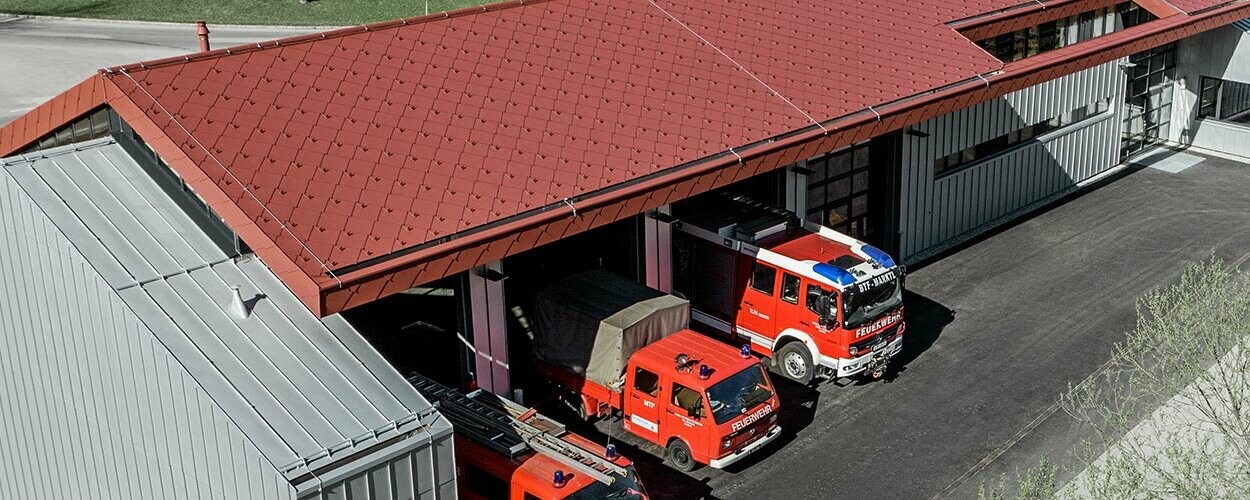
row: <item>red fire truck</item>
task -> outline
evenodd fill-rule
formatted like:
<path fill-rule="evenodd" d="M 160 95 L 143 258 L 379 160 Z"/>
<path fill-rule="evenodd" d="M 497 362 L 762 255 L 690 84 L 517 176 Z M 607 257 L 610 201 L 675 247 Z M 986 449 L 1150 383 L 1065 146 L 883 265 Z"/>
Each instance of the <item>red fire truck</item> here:
<path fill-rule="evenodd" d="M 747 341 L 755 353 L 769 358 L 785 377 L 807 385 L 819 373 L 834 379 L 865 373 L 879 379 L 891 358 L 901 350 L 904 328 L 902 298 L 904 271 L 888 254 L 861 241 L 810 222 L 802 222 L 792 213 L 768 207 L 741 196 L 711 195 L 679 208 L 674 237 L 674 291 L 691 300 L 693 320 Z"/>
<path fill-rule="evenodd" d="M 415 373 L 409 380 L 452 423 L 455 433 L 458 498 L 474 499 L 545 500 L 646 500 L 646 494 L 630 460 L 618 454 L 612 444 L 600 447 L 580 436 L 567 432 L 563 425 L 508 400 L 480 390 L 464 394 Z"/>
<path fill-rule="evenodd" d="M 689 321 L 689 302 L 638 284 L 603 270 L 574 275 L 537 294 L 538 327 L 533 338 L 537 369 L 570 394 L 569 399 L 586 419 L 620 413 L 625 430 L 666 448 L 669 462 L 677 470 L 688 471 L 703 463 L 719 469 L 736 462 L 773 441 L 781 432 L 776 420 L 779 402 L 766 371 L 745 345 L 739 350 L 687 329 Z"/>

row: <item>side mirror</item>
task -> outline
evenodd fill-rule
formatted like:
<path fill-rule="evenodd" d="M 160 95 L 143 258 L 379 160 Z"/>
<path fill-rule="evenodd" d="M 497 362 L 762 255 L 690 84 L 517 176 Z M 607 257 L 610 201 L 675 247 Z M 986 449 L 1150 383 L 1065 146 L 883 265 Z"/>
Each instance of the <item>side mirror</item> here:
<path fill-rule="evenodd" d="M 836 314 L 832 309 L 833 301 L 828 295 L 822 295 L 819 301 L 819 307 L 822 312 L 819 316 L 819 322 L 822 327 L 829 328 L 833 328 L 837 327 Z"/>

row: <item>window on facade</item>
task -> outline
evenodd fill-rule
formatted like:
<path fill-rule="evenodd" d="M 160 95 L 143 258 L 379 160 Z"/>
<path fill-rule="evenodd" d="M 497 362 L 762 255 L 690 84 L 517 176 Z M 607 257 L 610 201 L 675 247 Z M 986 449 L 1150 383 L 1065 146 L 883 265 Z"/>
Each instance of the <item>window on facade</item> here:
<path fill-rule="evenodd" d="M 775 277 L 776 271 L 773 267 L 763 264 L 755 263 L 753 268 L 750 286 L 754 289 L 762 293 L 769 295 L 773 295 L 775 284 Z"/>
<path fill-rule="evenodd" d="M 659 383 L 659 379 L 658 375 L 642 368 L 636 368 L 634 379 L 634 388 L 638 391 L 654 397 L 658 394 Z"/>
<path fill-rule="evenodd" d="M 1048 22 L 981 40 L 976 43 L 992 55 L 1005 63 L 1021 60 L 1045 52 L 1092 39 L 1156 19 L 1153 15 L 1139 7 L 1131 1 L 1120 3 L 1112 7 L 1106 7 L 1085 12 L 1066 18 Z"/>
<path fill-rule="evenodd" d="M 1104 99 L 1063 113 L 1046 120 L 1017 129 L 995 138 L 935 160 L 934 165 L 934 175 L 938 177 L 955 172 L 971 164 L 1000 154 L 1039 136 L 1083 121 L 1091 117 L 1100 115 L 1110 110 L 1110 99 Z"/>
<path fill-rule="evenodd" d="M 1199 106 L 1199 117 L 1244 124 L 1250 122 L 1250 84 L 1207 77 L 1202 77 Z"/>
<path fill-rule="evenodd" d="M 108 107 L 102 107 L 47 135 L 26 150 L 27 153 L 86 141 L 110 135 L 113 131 L 110 126 L 110 116 L 112 112 Z"/>
<path fill-rule="evenodd" d="M 808 220 L 860 239 L 870 237 L 869 212 L 871 149 L 868 143 L 862 143 L 809 160 L 806 166 L 813 172 L 808 181 Z"/>

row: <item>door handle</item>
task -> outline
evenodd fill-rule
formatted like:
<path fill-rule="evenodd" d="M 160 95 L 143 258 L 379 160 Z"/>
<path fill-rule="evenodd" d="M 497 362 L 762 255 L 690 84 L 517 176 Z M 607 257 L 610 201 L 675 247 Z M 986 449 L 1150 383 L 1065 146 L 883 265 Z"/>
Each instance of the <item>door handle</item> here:
<path fill-rule="evenodd" d="M 813 325 L 809 322 L 805 321 L 800 321 L 800 323 L 801 325 L 810 327 Z"/>
<path fill-rule="evenodd" d="M 748 306 L 753 307 L 754 307 L 754 304 L 749 301 L 744 301 L 742 302 Z"/>

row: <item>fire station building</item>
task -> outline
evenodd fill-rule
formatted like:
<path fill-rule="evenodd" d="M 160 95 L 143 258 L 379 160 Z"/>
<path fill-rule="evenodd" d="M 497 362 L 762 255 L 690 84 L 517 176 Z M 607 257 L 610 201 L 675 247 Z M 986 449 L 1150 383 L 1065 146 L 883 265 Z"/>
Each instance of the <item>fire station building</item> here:
<path fill-rule="evenodd" d="M 737 193 L 869 242 L 913 264 L 1079 189 L 1130 159 L 1171 146 L 1250 156 L 1250 2 L 1217 0 L 916 0 L 911 2 L 538 0 L 516 1 L 107 68 L 0 129 L 0 390 L 0 447 L 8 458 L 0 468 L 0 492 L 9 497 L 449 498 L 455 488 L 448 423 L 402 377 L 410 371 L 519 398 L 531 375 L 527 368 L 533 292 L 575 272 L 602 267 L 668 292 L 675 272 L 671 235 L 684 201 L 707 193 Z"/>

